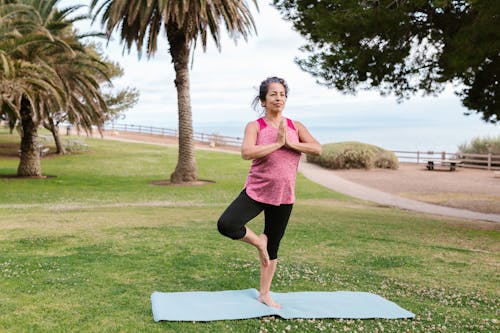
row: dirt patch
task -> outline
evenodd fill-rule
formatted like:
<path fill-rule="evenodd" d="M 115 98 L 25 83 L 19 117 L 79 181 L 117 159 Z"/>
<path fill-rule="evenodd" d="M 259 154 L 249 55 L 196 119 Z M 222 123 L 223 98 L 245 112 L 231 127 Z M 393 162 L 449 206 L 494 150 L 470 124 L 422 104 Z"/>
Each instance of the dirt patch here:
<path fill-rule="evenodd" d="M 105 138 L 125 141 L 136 142 L 141 142 L 150 143 L 169 146 L 178 146 L 178 138 L 173 136 L 163 135 L 148 134 L 128 132 L 123 132 L 103 131 Z M 195 148 L 204 149 L 215 151 L 234 152 L 240 152 L 240 146 L 225 145 L 221 145 L 211 146 L 205 142 L 194 141 Z"/>
<path fill-rule="evenodd" d="M 500 214 L 500 178 L 494 176 L 494 172 L 486 170 L 459 168 L 455 171 L 428 171 L 424 165 L 402 163 L 398 170 L 379 169 L 365 170 L 334 170 L 335 174 L 350 181 L 386 192 L 421 201 L 440 205 L 487 213 Z"/>
<path fill-rule="evenodd" d="M 172 145 L 178 145 L 178 140 L 176 137 L 163 135 L 146 134 L 129 132 L 123 132 L 103 131 L 103 135 L 108 138 L 113 139 L 127 140 L 145 142 L 150 143 Z"/>
<path fill-rule="evenodd" d="M 477 193 L 434 193 L 430 194 L 426 193 L 401 193 L 400 195 L 407 198 L 439 205 L 457 208 L 465 208 L 469 210 L 494 214 L 500 214 L 500 196 L 489 195 Z"/>

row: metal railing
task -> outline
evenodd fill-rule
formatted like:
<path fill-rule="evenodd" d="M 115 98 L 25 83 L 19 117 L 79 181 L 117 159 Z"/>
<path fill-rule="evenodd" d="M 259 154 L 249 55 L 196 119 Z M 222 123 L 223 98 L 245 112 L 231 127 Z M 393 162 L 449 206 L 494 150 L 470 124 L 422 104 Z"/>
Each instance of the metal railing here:
<path fill-rule="evenodd" d="M 152 135 L 165 136 L 178 138 L 178 130 L 160 127 L 140 125 L 122 124 L 110 124 L 104 126 L 104 130 L 109 131 L 128 132 Z M 216 146 L 240 146 L 243 140 L 242 138 L 222 135 L 216 133 L 210 134 L 198 132 L 194 132 L 193 135 L 194 140 L 201 143 Z"/>

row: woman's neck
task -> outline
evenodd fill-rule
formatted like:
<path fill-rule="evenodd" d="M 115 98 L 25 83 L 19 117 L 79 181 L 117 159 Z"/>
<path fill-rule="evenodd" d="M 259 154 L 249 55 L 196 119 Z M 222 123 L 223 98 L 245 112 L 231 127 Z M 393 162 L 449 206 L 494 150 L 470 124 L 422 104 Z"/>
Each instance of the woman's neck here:
<path fill-rule="evenodd" d="M 267 122 L 273 124 L 274 127 L 279 127 L 280 123 L 281 122 L 283 118 L 281 112 L 280 113 L 274 114 L 267 113 L 265 114 L 265 118 Z"/>
<path fill-rule="evenodd" d="M 282 120 L 283 116 L 282 116 L 281 112 L 277 113 L 266 113 L 265 116 L 266 119 L 273 122 L 276 121 L 278 122 Z"/>

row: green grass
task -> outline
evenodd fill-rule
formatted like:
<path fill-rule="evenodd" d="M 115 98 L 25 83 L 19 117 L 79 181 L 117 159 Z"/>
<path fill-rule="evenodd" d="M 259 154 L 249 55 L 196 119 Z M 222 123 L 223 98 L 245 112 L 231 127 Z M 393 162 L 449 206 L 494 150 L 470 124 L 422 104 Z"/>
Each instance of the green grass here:
<path fill-rule="evenodd" d="M 203 151 L 196 151 L 200 178 L 216 181 L 211 185 L 188 187 L 151 185 L 150 181 L 167 179 L 175 166 L 177 156 L 176 149 L 143 144 L 135 144 L 87 138 L 90 152 L 59 157 L 51 155 L 42 161 L 42 173 L 56 177 L 40 180 L 0 178 L 0 331 L 15 332 L 90 332 L 315 332 L 319 331 L 394 332 L 490 332 L 498 330 L 499 304 L 499 228 L 493 224 L 443 219 L 365 203 L 328 190 L 299 176 L 297 186 L 297 202 L 280 249 L 280 262 L 273 286 L 274 291 L 354 290 L 376 292 L 418 315 L 415 320 L 286 320 L 270 317 L 245 320 L 202 323 L 153 322 L 149 297 L 153 291 L 215 290 L 257 288 L 259 275 L 256 251 L 244 243 L 232 241 L 219 235 L 215 226 L 217 218 L 242 187 L 249 165 L 237 155 Z M 0 175 L 14 174 L 18 163 L 15 157 L 0 158 Z M 0 154 L 14 149 L 17 137 L 0 132 Z M 261 229 L 263 221 L 261 216 L 249 225 L 257 231 Z"/>

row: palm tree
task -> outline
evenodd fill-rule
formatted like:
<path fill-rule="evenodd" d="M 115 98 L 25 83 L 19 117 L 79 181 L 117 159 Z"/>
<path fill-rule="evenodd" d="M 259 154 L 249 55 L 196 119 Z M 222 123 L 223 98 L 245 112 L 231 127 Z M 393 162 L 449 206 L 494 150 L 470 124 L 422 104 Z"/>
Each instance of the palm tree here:
<path fill-rule="evenodd" d="M 72 47 L 75 52 L 74 57 L 69 57 L 63 53 L 61 54 L 54 54 L 50 56 L 51 66 L 62 80 L 68 100 L 64 109 L 52 109 L 44 118 L 43 125 L 52 132 L 56 146 L 58 154 L 64 154 L 65 150 L 60 139 L 58 129 L 58 123 L 63 120 L 75 125 L 79 130 L 82 129 L 88 133 L 92 131 L 94 125 L 100 130 L 106 118 L 107 104 L 101 91 L 100 85 L 102 81 L 108 81 L 107 70 L 107 65 L 101 61 L 99 57 L 94 56 L 86 46 L 82 46 L 78 41 L 73 41 Z"/>
<path fill-rule="evenodd" d="M 78 131 L 83 130 L 88 133 L 93 131 L 95 125 L 101 133 L 102 124 L 120 117 L 123 111 L 131 107 L 137 102 L 139 94 L 137 90 L 127 87 L 116 92 L 111 91 L 112 85 L 109 80 L 123 75 L 123 70 L 120 65 L 105 58 L 96 44 L 90 43 L 83 46 L 76 45 L 81 51 L 74 58 L 60 57 L 55 57 L 58 61 L 53 64 L 59 76 L 63 78 L 68 95 L 73 96 L 74 102 L 65 109 L 55 110 L 44 119 L 43 126 L 52 133 L 56 146 L 57 154 L 64 155 L 66 151 L 59 134 L 59 124 L 63 122 L 69 123 L 76 127 Z M 94 105 L 96 100 L 102 104 L 104 99 L 105 105 Z"/>
<path fill-rule="evenodd" d="M 0 1 L 0 19 L 2 23 L 0 31 L 0 46 L 2 90 L 1 99 L 2 109 L 7 109 L 10 116 L 15 115 L 21 122 L 22 127 L 21 146 L 21 156 L 18 172 L 18 176 L 41 176 L 37 134 L 38 126 L 45 121 L 50 122 L 54 115 L 64 110 L 68 115 L 69 121 L 87 130 L 91 130 L 92 125 L 102 125 L 107 107 L 100 90 L 100 82 L 107 78 L 106 65 L 90 52 L 80 40 L 83 36 L 77 36 L 72 29 L 72 23 L 85 17 L 80 16 L 72 19 L 67 17 L 80 7 L 76 5 L 59 11 L 56 7 L 58 0 L 43 1 L 31 0 L 19 0 L 17 1 Z"/>
<path fill-rule="evenodd" d="M 145 41 L 147 56 L 153 55 L 157 49 L 157 43 L 161 28 L 165 30 L 176 75 L 174 82 L 177 90 L 178 105 L 179 149 L 177 166 L 170 178 L 171 182 L 176 183 L 189 182 L 197 179 L 197 167 L 194 153 L 193 138 L 192 115 L 190 102 L 189 77 L 189 56 L 199 37 L 205 51 L 207 43 L 207 37 L 209 33 L 220 51 L 220 36 L 221 24 L 225 25 L 231 37 L 235 40 L 240 36 L 246 37 L 256 28 L 251 14 L 245 1 L 239 0 L 132 0 L 128 1 L 118 0 L 92 0 L 91 8 L 96 9 L 94 20 L 102 13 L 101 22 L 105 27 L 109 38 L 114 30 L 119 29 L 121 41 L 126 43 L 126 47 L 130 51 L 134 42 L 140 55 Z M 258 1 L 252 0 L 256 7 Z"/>
<path fill-rule="evenodd" d="M 56 45 L 62 46 L 44 30 L 36 19 L 27 19 L 37 17 L 36 11 L 33 7 L 10 1 L 0 1 L 0 56 L 1 60 L 0 69 L 0 103 L 4 112 L 8 113 L 10 119 L 16 118 L 20 120 L 22 136 L 21 143 L 21 157 L 17 175 L 24 176 L 41 176 L 37 136 L 38 116 L 49 107 L 62 106 L 65 98 L 59 78 L 53 69 L 44 62 L 33 63 L 28 60 L 31 51 L 35 45 L 44 45 L 48 47 Z"/>

